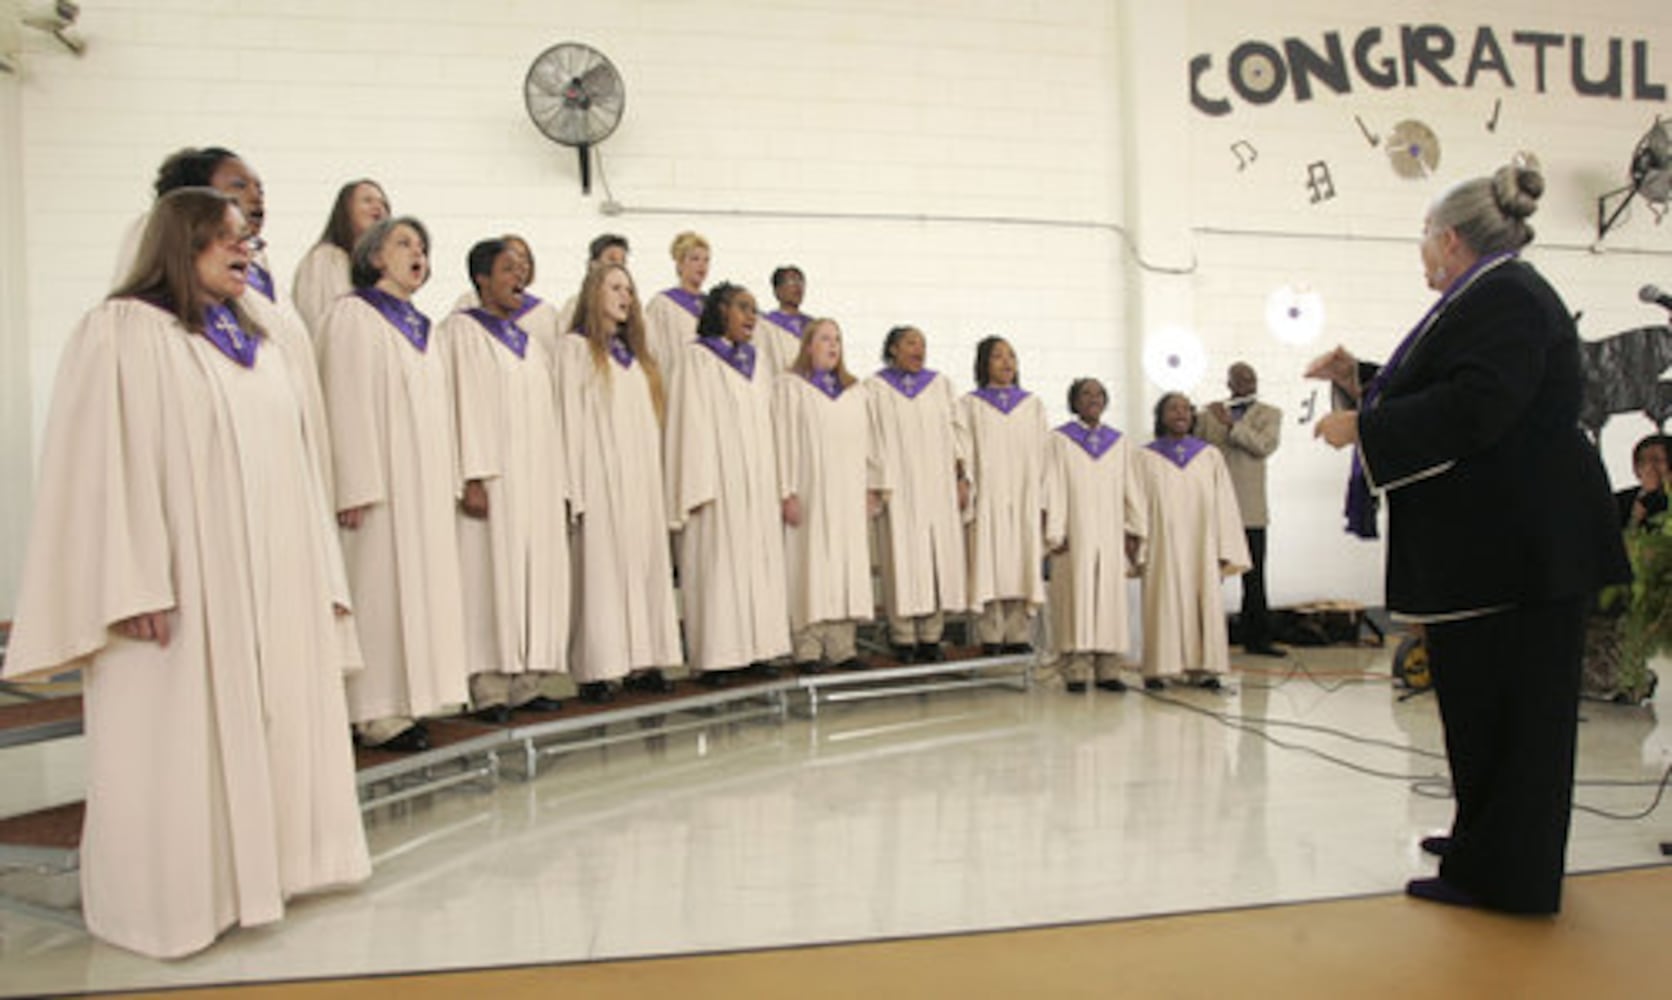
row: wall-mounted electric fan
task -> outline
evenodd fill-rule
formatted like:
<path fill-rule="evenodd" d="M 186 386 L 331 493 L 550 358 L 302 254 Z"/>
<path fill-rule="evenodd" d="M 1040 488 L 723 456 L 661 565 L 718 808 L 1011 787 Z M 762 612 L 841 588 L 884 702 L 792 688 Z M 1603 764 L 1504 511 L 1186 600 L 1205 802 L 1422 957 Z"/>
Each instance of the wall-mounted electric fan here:
<path fill-rule="evenodd" d="M 535 126 L 549 139 L 578 150 L 583 195 L 590 192 L 591 147 L 611 135 L 622 118 L 625 102 L 623 82 L 617 69 L 602 53 L 583 43 L 565 42 L 550 47 L 535 58 L 526 75 L 524 91 L 526 107 Z"/>
<path fill-rule="evenodd" d="M 1642 197 L 1650 207 L 1658 223 L 1667 211 L 1669 197 L 1672 193 L 1672 119 L 1661 119 L 1657 117 L 1656 122 L 1639 141 L 1631 156 L 1627 169 L 1632 183 L 1599 196 L 1597 207 L 1599 241 L 1615 225 L 1633 197 Z M 1609 201 L 1616 198 L 1620 199 L 1610 213 Z"/>

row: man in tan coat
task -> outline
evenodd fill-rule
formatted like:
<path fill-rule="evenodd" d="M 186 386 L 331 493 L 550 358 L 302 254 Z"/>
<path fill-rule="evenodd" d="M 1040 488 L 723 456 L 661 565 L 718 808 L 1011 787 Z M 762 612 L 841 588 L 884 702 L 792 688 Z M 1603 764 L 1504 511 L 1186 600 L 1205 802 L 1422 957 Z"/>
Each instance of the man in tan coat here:
<path fill-rule="evenodd" d="M 1257 400 L 1257 373 L 1248 363 L 1239 361 L 1229 367 L 1227 383 L 1231 398 L 1211 403 L 1196 419 L 1195 434 L 1218 448 L 1225 458 L 1240 510 L 1253 567 L 1242 575 L 1241 638 L 1245 651 L 1254 655 L 1283 656 L 1283 651 L 1273 646 L 1265 582 L 1266 529 L 1268 518 L 1266 479 L 1266 460 L 1278 448 L 1282 419 L 1281 409 Z"/>

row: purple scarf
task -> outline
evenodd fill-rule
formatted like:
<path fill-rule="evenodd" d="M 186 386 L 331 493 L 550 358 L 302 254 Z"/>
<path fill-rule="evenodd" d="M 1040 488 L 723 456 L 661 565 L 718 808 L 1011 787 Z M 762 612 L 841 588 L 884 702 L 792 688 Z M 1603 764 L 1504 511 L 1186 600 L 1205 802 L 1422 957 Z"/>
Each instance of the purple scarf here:
<path fill-rule="evenodd" d="M 842 395 L 844 388 L 834 370 L 821 371 L 817 370 L 811 370 L 804 375 L 805 380 L 821 391 L 831 399 L 836 400 Z"/>
<path fill-rule="evenodd" d="M 925 368 L 910 374 L 892 366 L 878 371 L 879 377 L 908 399 L 915 399 L 937 376 L 937 372 Z"/>
<path fill-rule="evenodd" d="M 243 330 L 234 312 L 225 305 L 214 304 L 204 307 L 204 336 L 227 357 L 243 367 L 252 368 L 255 361 L 260 338 Z"/>
<path fill-rule="evenodd" d="M 1181 469 L 1186 468 L 1194 458 L 1209 446 L 1204 440 L 1191 436 L 1186 436 L 1180 439 L 1158 438 L 1145 447 L 1162 456 Z"/>
<path fill-rule="evenodd" d="M 723 337 L 701 337 L 698 341 L 728 365 L 748 379 L 752 379 L 756 361 L 756 351 L 753 344 L 746 342 L 734 343 Z"/>
<path fill-rule="evenodd" d="M 355 294 L 375 309 L 411 343 L 421 353 L 426 351 L 431 321 L 419 311 L 412 304 L 376 287 L 367 287 L 356 290 Z"/>
<path fill-rule="evenodd" d="M 1505 251 L 1481 257 L 1453 282 L 1398 345 L 1390 358 L 1378 371 L 1362 394 L 1359 408 L 1361 413 L 1372 409 L 1394 373 L 1437 321 L 1445 309 L 1483 273 L 1516 256 L 1514 251 Z M 1367 540 L 1378 538 L 1377 515 L 1380 500 L 1370 491 L 1359 448 L 1354 447 L 1345 504 L 1346 532 Z"/>
<path fill-rule="evenodd" d="M 480 308 L 471 308 L 466 312 L 497 340 L 506 346 L 520 359 L 525 358 L 529 335 L 515 323 L 513 319 L 502 319 Z"/>
<path fill-rule="evenodd" d="M 1031 394 L 1017 386 L 1003 387 L 986 386 L 975 390 L 972 395 L 983 400 L 1007 416 Z"/>
<path fill-rule="evenodd" d="M 809 320 L 808 316 L 804 314 L 787 314 L 778 309 L 765 314 L 765 318 L 775 325 L 798 338 L 801 337 Z"/>
<path fill-rule="evenodd" d="M 1057 427 L 1057 431 L 1073 441 L 1095 460 L 1100 459 L 1121 438 L 1121 433 L 1105 425 L 1100 425 L 1092 429 L 1076 419 Z"/>
<path fill-rule="evenodd" d="M 271 302 L 276 302 L 276 292 L 271 275 L 262 265 L 252 259 L 247 266 L 246 276 L 247 284 L 261 294 Z"/>
<path fill-rule="evenodd" d="M 519 319 L 526 315 L 542 304 L 542 300 L 531 294 L 525 292 L 522 297 L 522 301 L 520 306 L 513 314 L 511 318 L 513 320 Z"/>
<path fill-rule="evenodd" d="M 703 295 L 690 292 L 678 286 L 664 290 L 663 294 L 680 306 L 694 317 L 700 317 L 705 299 Z"/>

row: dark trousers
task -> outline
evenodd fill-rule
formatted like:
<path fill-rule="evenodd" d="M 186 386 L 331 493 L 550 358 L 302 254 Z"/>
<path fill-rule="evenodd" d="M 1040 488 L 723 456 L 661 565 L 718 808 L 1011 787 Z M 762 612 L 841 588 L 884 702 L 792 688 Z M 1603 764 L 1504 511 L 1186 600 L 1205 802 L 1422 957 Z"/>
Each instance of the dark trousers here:
<path fill-rule="evenodd" d="M 1241 576 L 1242 600 L 1239 620 L 1240 638 L 1245 649 L 1257 649 L 1270 646 L 1272 638 L 1265 579 L 1266 547 L 1266 529 L 1262 527 L 1247 527 L 1245 531 L 1252 567 Z"/>
<path fill-rule="evenodd" d="M 1463 621 L 1427 625 L 1427 640 L 1456 801 L 1451 848 L 1439 867 L 1442 878 L 1494 908 L 1516 912 L 1553 913 L 1559 909 L 1572 800 L 1574 761 L 1586 600 L 1574 599 L 1526 606 Z"/>

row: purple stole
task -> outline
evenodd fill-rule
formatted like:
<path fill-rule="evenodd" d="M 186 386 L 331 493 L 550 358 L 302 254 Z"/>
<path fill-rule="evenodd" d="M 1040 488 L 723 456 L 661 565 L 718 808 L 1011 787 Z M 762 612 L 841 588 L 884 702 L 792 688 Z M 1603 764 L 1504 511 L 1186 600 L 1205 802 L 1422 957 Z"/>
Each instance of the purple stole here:
<path fill-rule="evenodd" d="M 908 373 L 891 366 L 878 372 L 879 377 L 908 399 L 914 399 L 937 377 L 937 372 L 925 368 L 915 373 Z"/>
<path fill-rule="evenodd" d="M 522 303 L 510 318 L 514 321 L 521 318 L 531 312 L 541 304 L 543 300 L 529 293 L 522 294 Z"/>
<path fill-rule="evenodd" d="M 1060 425 L 1056 430 L 1075 443 L 1094 460 L 1100 460 L 1121 437 L 1121 433 L 1105 425 L 1089 428 L 1077 419 Z"/>
<path fill-rule="evenodd" d="M 663 294 L 680 306 L 694 317 L 700 318 L 704 302 L 704 296 L 686 290 L 678 286 L 664 290 Z"/>
<path fill-rule="evenodd" d="M 271 302 L 276 302 L 276 292 L 271 275 L 261 264 L 252 259 L 248 265 L 246 273 L 247 285 L 261 294 Z"/>
<path fill-rule="evenodd" d="M 981 399 L 1007 416 L 1031 394 L 1017 386 L 1003 387 L 987 386 L 976 389 L 971 395 Z"/>
<path fill-rule="evenodd" d="M 491 335 L 509 349 L 520 359 L 525 358 L 529 335 L 515 323 L 514 319 L 502 319 L 480 308 L 471 308 L 465 312 L 475 320 Z"/>
<path fill-rule="evenodd" d="M 1481 257 L 1451 284 L 1400 343 L 1388 360 L 1378 371 L 1362 394 L 1359 408 L 1361 412 L 1372 409 L 1393 373 L 1439 319 L 1445 308 L 1468 288 L 1482 274 L 1517 255 L 1513 250 Z M 1360 538 L 1373 539 L 1378 537 L 1376 518 L 1379 502 L 1370 490 L 1358 446 L 1354 447 L 1345 505 L 1346 531 Z"/>
<path fill-rule="evenodd" d="M 608 346 L 608 351 L 617 364 L 624 369 L 630 369 L 636 359 L 633 352 L 623 336 L 616 334 L 611 337 Z M 569 332 L 587 339 L 588 335 L 584 328 L 576 328 Z"/>
<path fill-rule="evenodd" d="M 765 315 L 765 318 L 781 329 L 782 329 L 799 339 L 810 319 L 807 315 L 803 314 L 790 315 L 779 310 L 773 310 Z"/>
<path fill-rule="evenodd" d="M 747 379 L 752 380 L 756 359 L 756 350 L 751 343 L 743 342 L 734 344 L 721 335 L 720 337 L 700 337 L 697 342 L 711 351 L 727 365 L 741 374 Z"/>
<path fill-rule="evenodd" d="M 1158 438 L 1145 447 L 1165 458 L 1181 469 L 1186 468 L 1193 459 L 1209 446 L 1205 441 L 1193 436 L 1186 436 L 1180 439 Z"/>
<path fill-rule="evenodd" d="M 836 400 L 842 395 L 844 388 L 834 370 L 821 371 L 817 370 L 811 370 L 803 375 L 806 381 L 822 392 L 832 400 Z"/>
<path fill-rule="evenodd" d="M 426 351 L 431 321 L 411 304 L 375 287 L 358 288 L 354 294 L 374 308 L 421 353 Z"/>
<path fill-rule="evenodd" d="M 259 337 L 243 330 L 233 310 L 225 305 L 213 304 L 204 307 L 204 336 L 222 353 L 237 364 L 247 368 L 253 368 L 259 344 Z"/>

